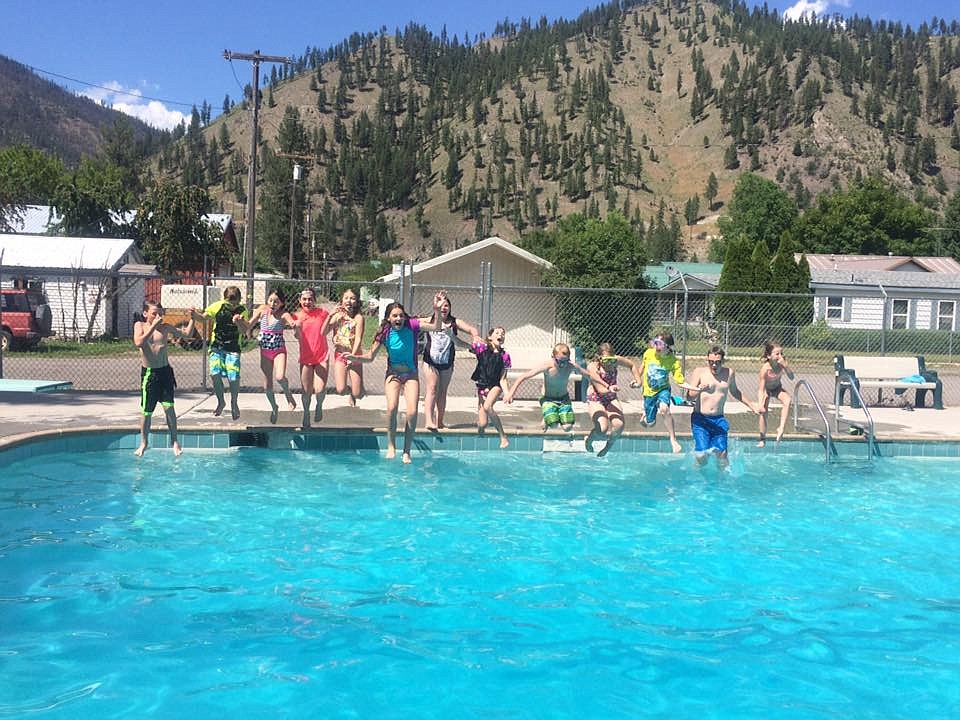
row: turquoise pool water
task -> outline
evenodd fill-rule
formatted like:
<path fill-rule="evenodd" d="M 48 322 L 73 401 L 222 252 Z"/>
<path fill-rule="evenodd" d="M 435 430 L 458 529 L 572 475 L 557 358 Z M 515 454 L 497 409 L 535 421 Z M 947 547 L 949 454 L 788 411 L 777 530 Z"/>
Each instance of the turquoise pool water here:
<path fill-rule="evenodd" d="M 420 456 L 411 468 L 370 453 L 317 453 L 244 449 L 182 456 L 154 451 L 138 463 L 126 452 L 48 455 L 7 465 L 0 480 L 0 717 L 84 718 L 147 717 L 568 718 L 941 718 L 960 714 L 960 464 L 953 460 L 882 460 L 870 465 L 827 466 L 809 456 L 770 454 L 737 458 L 727 474 L 695 470 L 688 458 L 620 454 L 603 460 L 570 454 L 478 453 Z"/>

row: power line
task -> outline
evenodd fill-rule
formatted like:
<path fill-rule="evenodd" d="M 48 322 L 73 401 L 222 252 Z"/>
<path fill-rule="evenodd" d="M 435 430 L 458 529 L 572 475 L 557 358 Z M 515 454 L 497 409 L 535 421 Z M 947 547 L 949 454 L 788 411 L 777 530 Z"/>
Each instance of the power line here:
<path fill-rule="evenodd" d="M 24 65 L 29 69 L 35 72 L 66 80 L 90 87 L 105 90 L 114 94 L 125 95 L 141 99 L 156 101 L 171 105 L 177 105 L 185 107 L 196 107 L 197 103 L 189 103 L 148 96 L 136 92 L 116 89 L 116 88 L 109 87 L 67 76 L 30 65 Z"/>

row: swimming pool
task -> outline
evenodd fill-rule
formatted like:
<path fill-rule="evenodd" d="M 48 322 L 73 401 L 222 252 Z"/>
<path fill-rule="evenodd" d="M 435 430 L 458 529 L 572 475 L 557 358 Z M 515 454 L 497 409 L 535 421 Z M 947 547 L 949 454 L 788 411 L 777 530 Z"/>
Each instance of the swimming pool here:
<path fill-rule="evenodd" d="M 735 457 L 731 473 L 695 470 L 688 457 L 619 455 L 600 460 L 572 454 L 460 453 L 418 457 L 414 467 L 384 462 L 375 452 L 321 453 L 246 448 L 182 456 L 157 451 L 134 463 L 128 451 L 47 454 L 9 464 L 0 483 L 0 715 L 51 717 L 340 717 L 707 718 L 946 717 L 960 712 L 959 468 L 955 460 L 881 460 L 873 464 L 825 466 L 806 455 L 770 454 Z"/>

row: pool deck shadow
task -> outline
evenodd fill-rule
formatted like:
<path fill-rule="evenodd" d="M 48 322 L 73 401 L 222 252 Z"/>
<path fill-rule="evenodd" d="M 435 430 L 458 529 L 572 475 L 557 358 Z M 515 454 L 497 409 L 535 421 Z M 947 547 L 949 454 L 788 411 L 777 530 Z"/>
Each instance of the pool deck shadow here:
<path fill-rule="evenodd" d="M 81 430 L 139 431 L 139 395 L 135 393 L 68 391 L 44 394 L 10 392 L 0 395 L 0 447 L 34 435 L 59 434 Z M 301 429 L 302 416 L 297 395 L 298 408 L 292 411 L 281 409 L 276 425 L 270 424 L 270 407 L 263 393 L 245 392 L 240 395 L 241 418 L 234 422 L 227 413 L 218 417 L 214 415 L 216 403 L 211 393 L 185 392 L 177 396 L 178 425 L 181 431 L 242 431 L 276 429 L 316 432 L 343 430 L 382 433 L 385 429 L 383 395 L 369 395 L 359 400 L 356 407 L 349 406 L 346 397 L 328 394 L 325 400 L 323 418 L 308 430 Z M 960 440 L 960 408 L 906 410 L 895 407 L 871 407 L 878 440 Z M 537 401 L 527 399 L 496 406 L 508 435 L 540 434 L 540 411 Z M 443 434 L 476 433 L 476 400 L 471 397 L 449 397 Z M 730 402 L 726 407 L 732 435 L 754 440 L 758 438 L 757 417 L 740 403 Z M 629 399 L 624 401 L 627 435 L 661 437 L 666 434 L 662 418 L 654 428 L 642 428 L 639 423 L 643 411 L 642 400 Z M 689 407 L 674 407 L 673 411 L 678 437 L 690 438 Z M 577 421 L 573 435 L 581 437 L 589 431 L 590 423 L 586 403 L 574 403 Z M 768 439 L 776 433 L 780 410 L 774 407 L 768 417 Z M 166 432 L 164 413 L 158 409 L 153 418 L 153 430 Z M 425 429 L 421 399 L 417 434 L 422 436 L 434 434 Z M 863 412 L 844 408 L 842 414 L 844 418 L 863 419 Z M 794 433 L 790 417 L 787 437 L 810 437 L 811 433 Z M 397 423 L 402 431 L 404 412 L 402 401 Z M 547 435 L 564 438 L 570 435 L 552 429 Z"/>

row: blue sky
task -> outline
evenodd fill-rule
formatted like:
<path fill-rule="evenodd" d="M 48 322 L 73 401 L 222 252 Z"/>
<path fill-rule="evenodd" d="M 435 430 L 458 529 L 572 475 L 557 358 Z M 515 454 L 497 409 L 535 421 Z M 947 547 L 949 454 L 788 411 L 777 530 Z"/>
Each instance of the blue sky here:
<path fill-rule="evenodd" d="M 223 60 L 223 49 L 278 55 L 302 54 L 308 45 L 325 49 L 355 32 L 375 31 L 383 25 L 391 32 L 413 20 L 438 33 L 445 25 L 450 35 L 490 33 L 501 19 L 574 17 L 599 3 L 582 0 L 484 0 L 476 3 L 397 0 L 363 0 L 351 3 L 293 1 L 282 3 L 212 0 L 171 0 L 162 3 L 110 0 L 45 0 L 35 3 L 18 1 L 3 3 L 3 28 L 0 32 L 0 53 L 43 72 L 44 77 L 162 127 L 171 127 L 205 99 L 218 114 L 227 93 L 235 100 L 242 97 L 242 86 L 251 81 L 250 63 Z M 794 14 L 813 9 L 819 14 L 868 15 L 875 19 L 897 20 L 915 25 L 935 15 L 949 19 L 960 16 L 945 0 L 916 0 L 910 3 L 896 3 L 891 0 L 771 0 L 768 5 Z"/>

